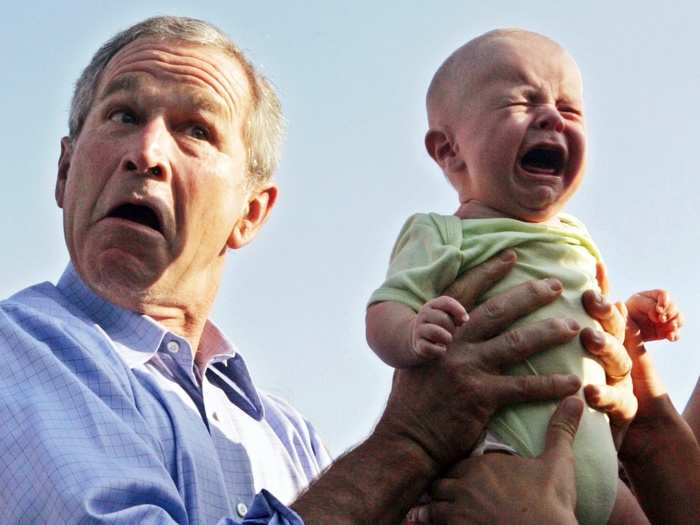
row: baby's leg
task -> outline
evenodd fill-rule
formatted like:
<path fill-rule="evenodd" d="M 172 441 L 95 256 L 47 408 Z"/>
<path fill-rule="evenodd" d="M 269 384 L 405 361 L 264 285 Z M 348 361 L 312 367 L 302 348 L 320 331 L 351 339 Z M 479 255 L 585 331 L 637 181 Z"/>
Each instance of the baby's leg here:
<path fill-rule="evenodd" d="M 610 525 L 649 525 L 650 523 L 629 488 L 621 481 L 619 481 L 616 499 L 608 523 Z"/>

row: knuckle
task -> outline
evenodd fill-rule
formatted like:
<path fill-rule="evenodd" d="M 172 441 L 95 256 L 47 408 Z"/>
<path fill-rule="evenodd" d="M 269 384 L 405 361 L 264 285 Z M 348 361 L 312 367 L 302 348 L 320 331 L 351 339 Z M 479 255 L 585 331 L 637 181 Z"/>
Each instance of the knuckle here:
<path fill-rule="evenodd" d="M 502 317 L 504 312 L 504 305 L 497 301 L 488 301 L 483 305 L 484 309 L 484 313 L 485 317 L 492 320 L 496 320 Z"/>
<path fill-rule="evenodd" d="M 621 354 L 621 360 L 620 358 L 621 364 L 621 370 L 623 371 L 623 375 L 627 375 L 631 370 L 633 366 L 633 363 L 631 358 L 625 353 L 626 354 Z"/>
<path fill-rule="evenodd" d="M 550 428 L 552 431 L 564 433 L 568 435 L 569 437 L 574 438 L 577 430 L 577 426 L 574 422 L 567 418 L 568 419 L 558 419 L 550 423 Z"/>
<path fill-rule="evenodd" d="M 518 330 L 510 330 L 504 334 L 504 340 L 506 349 L 514 353 L 518 353 L 522 349 L 523 339 L 521 332 Z"/>
<path fill-rule="evenodd" d="M 528 294 L 536 296 L 543 295 L 546 289 L 546 284 L 541 281 L 529 281 L 524 284 L 524 286 Z"/>
<path fill-rule="evenodd" d="M 487 261 L 482 267 L 482 271 L 485 278 L 489 280 L 493 280 L 498 279 L 502 272 L 501 265 L 496 261 Z"/>
<path fill-rule="evenodd" d="M 539 376 L 539 383 L 538 387 L 545 395 L 549 396 L 554 395 L 557 391 L 557 382 L 554 377 L 550 376 Z"/>
<path fill-rule="evenodd" d="M 602 297 L 599 303 L 598 310 L 601 318 L 606 319 L 613 317 L 614 305 L 603 298 Z"/>
<path fill-rule="evenodd" d="M 554 334 L 562 332 L 567 329 L 566 323 L 563 319 L 551 318 L 544 321 L 544 327 L 547 333 Z"/>
<path fill-rule="evenodd" d="M 516 391 L 520 394 L 524 396 L 528 395 L 532 391 L 535 384 L 533 376 L 513 376 L 513 385 Z M 539 382 L 542 383 L 542 381 Z"/>

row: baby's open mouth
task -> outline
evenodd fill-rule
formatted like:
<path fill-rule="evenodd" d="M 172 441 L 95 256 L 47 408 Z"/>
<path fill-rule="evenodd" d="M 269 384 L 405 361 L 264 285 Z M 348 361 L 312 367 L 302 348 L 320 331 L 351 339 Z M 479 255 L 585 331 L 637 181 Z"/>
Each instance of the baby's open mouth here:
<path fill-rule="evenodd" d="M 144 205 L 139 205 L 127 203 L 117 206 L 109 212 L 108 217 L 114 217 L 132 221 L 144 225 L 162 233 L 160 221 L 156 212 L 148 206 Z"/>
<path fill-rule="evenodd" d="M 550 175 L 557 175 L 563 172 L 566 162 L 565 153 L 563 149 L 555 146 L 535 146 L 524 154 L 520 161 L 520 166 L 525 170 L 532 173 Z"/>

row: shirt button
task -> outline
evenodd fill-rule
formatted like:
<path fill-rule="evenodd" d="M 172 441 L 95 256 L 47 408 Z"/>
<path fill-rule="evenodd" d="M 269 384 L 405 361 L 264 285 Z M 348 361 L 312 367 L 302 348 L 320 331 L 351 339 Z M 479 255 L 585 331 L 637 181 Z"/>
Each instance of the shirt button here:
<path fill-rule="evenodd" d="M 240 517 L 244 517 L 248 510 L 246 503 L 240 502 L 237 505 L 236 509 Z"/>
<path fill-rule="evenodd" d="M 217 412 L 212 412 L 212 418 L 217 421 L 221 421 L 219 419 L 219 416 Z"/>
<path fill-rule="evenodd" d="M 167 343 L 167 348 L 171 353 L 175 353 L 179 352 L 180 348 L 179 342 L 172 340 Z"/>

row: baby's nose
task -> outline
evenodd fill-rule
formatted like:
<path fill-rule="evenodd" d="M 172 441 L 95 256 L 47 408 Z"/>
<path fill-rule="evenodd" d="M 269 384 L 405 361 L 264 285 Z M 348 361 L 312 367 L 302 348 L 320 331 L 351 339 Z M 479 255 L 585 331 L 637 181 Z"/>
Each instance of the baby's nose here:
<path fill-rule="evenodd" d="M 536 125 L 539 129 L 548 130 L 552 130 L 560 133 L 564 131 L 565 127 L 565 120 L 556 107 L 547 106 L 543 106 L 537 117 Z"/>

